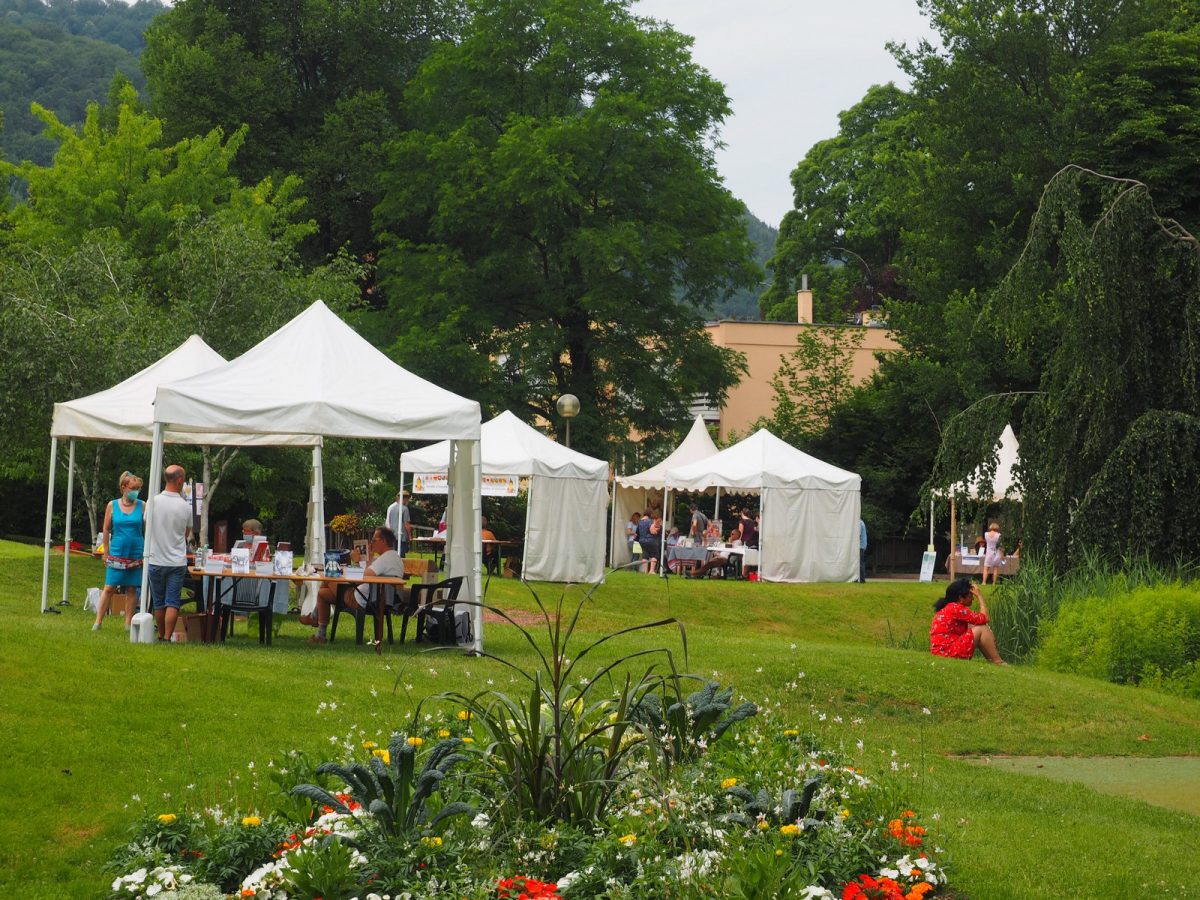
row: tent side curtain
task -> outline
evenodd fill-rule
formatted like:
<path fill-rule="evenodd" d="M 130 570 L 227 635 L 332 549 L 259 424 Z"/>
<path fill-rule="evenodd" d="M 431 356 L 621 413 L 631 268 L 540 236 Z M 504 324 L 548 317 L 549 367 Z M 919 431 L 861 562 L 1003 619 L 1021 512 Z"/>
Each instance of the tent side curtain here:
<path fill-rule="evenodd" d="M 535 476 L 532 481 L 528 510 L 524 575 L 525 579 L 558 582 L 595 583 L 603 578 L 605 550 L 605 522 L 607 502 L 607 486 L 605 481 Z"/>
<path fill-rule="evenodd" d="M 858 576 L 858 524 L 860 516 L 860 494 L 858 490 L 826 490 L 767 488 L 763 490 L 762 511 L 761 576 L 765 581 L 788 582 L 855 581 Z"/>

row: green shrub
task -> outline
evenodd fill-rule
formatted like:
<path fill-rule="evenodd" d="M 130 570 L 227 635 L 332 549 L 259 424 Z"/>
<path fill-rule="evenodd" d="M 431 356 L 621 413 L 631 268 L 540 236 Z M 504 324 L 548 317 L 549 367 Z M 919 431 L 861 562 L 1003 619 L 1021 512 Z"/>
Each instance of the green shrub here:
<path fill-rule="evenodd" d="M 1111 597 L 1092 597 L 1063 604 L 1055 621 L 1043 625 L 1038 663 L 1054 670 L 1084 674 L 1118 683 L 1147 682 L 1158 687 L 1198 696 L 1195 665 L 1200 656 L 1200 591 L 1180 584 L 1144 588 Z"/>

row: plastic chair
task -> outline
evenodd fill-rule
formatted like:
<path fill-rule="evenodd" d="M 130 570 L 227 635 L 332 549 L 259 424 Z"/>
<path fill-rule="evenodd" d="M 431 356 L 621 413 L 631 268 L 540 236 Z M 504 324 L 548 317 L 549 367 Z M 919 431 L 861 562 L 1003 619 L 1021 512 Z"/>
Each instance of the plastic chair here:
<path fill-rule="evenodd" d="M 382 599 L 388 644 L 394 643 L 392 617 L 396 604 L 395 598 L 396 586 L 391 584 L 376 584 L 368 584 L 368 595 L 365 607 L 356 605 L 355 610 L 346 609 L 347 614 L 353 614 L 355 618 L 356 644 L 363 645 L 366 616 L 374 617 L 377 603 Z M 338 620 L 343 610 L 340 594 L 335 606 L 327 640 L 331 643 L 335 640 Z M 376 632 L 373 639 L 377 642 L 383 638 Z M 351 585 L 350 590 L 356 589 Z M 401 640 L 403 643 L 403 630 Z"/>
<path fill-rule="evenodd" d="M 218 596 L 212 599 L 219 603 L 217 627 L 221 642 L 225 641 L 234 615 L 240 612 L 258 614 L 259 642 L 268 645 L 272 643 L 273 596 L 274 584 L 269 581 L 267 590 L 261 590 L 262 581 L 252 578 L 237 578 L 232 590 L 227 589 L 223 591 L 218 588 L 215 592 Z"/>
<path fill-rule="evenodd" d="M 438 604 L 443 607 L 442 625 L 444 630 L 448 622 L 452 632 L 454 617 L 454 604 L 461 590 L 465 576 L 457 576 L 437 583 L 416 585 L 411 589 L 409 601 L 405 606 L 401 630 L 401 643 L 403 643 L 409 617 L 416 615 L 416 642 L 423 642 L 427 612 L 433 605 Z M 442 591 L 441 601 L 435 600 L 438 590 Z M 442 643 L 455 643 L 452 635 Z"/>

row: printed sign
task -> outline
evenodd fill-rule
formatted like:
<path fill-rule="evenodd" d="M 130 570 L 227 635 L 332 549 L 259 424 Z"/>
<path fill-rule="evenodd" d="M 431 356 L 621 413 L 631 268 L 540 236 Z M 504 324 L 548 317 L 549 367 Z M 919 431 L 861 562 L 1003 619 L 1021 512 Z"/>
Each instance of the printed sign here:
<path fill-rule="evenodd" d="M 514 497 L 519 493 L 519 476 L 511 475 L 482 475 L 481 480 L 481 492 L 483 496 Z M 448 494 L 448 477 L 446 473 L 418 473 L 413 475 L 413 493 L 444 495 Z"/>
<path fill-rule="evenodd" d="M 936 552 L 932 551 L 927 551 L 923 553 L 919 579 L 920 582 L 932 582 L 936 559 Z"/>

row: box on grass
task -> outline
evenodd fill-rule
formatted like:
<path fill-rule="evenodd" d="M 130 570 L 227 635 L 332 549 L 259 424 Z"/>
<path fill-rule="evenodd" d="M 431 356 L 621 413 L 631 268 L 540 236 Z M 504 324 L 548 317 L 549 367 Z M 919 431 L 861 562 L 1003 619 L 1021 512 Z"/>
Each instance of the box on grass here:
<path fill-rule="evenodd" d="M 176 642 L 202 642 L 203 635 L 205 615 L 200 613 L 181 614 L 177 619 L 172 639 Z"/>

